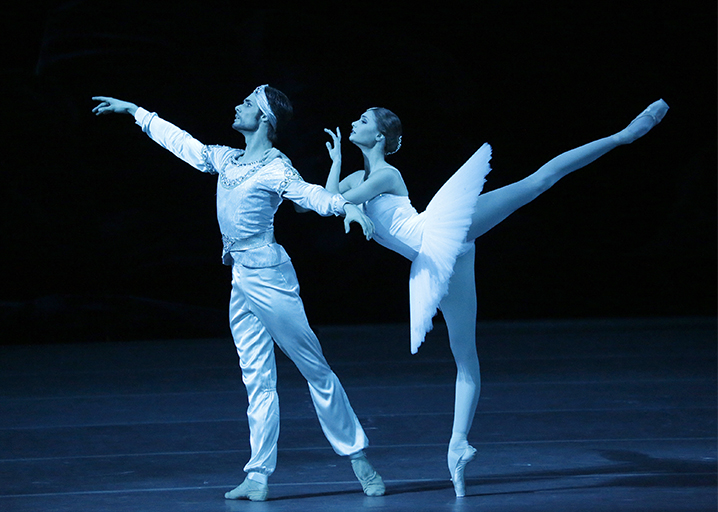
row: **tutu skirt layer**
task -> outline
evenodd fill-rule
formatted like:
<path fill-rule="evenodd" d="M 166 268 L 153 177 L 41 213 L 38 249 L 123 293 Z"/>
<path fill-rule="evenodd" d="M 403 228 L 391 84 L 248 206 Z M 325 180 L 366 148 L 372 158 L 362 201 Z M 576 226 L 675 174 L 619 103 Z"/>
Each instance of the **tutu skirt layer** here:
<path fill-rule="evenodd" d="M 421 215 L 424 219 L 421 247 L 416 258 L 412 262 L 410 277 L 410 300 L 411 352 L 416 353 L 425 336 L 433 327 L 432 320 L 438 310 L 440 302 L 446 294 L 456 259 L 468 250 L 473 241 L 466 240 L 477 198 L 482 191 L 486 176 L 490 170 L 491 147 L 485 143 L 438 191 Z"/>

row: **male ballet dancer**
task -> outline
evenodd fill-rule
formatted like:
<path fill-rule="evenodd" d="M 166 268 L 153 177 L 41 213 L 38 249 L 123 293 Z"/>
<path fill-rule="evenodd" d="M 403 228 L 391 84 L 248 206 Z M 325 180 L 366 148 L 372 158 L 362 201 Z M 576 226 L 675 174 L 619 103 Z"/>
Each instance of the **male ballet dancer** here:
<path fill-rule="evenodd" d="M 223 263 L 232 266 L 232 290 L 230 300 L 230 327 L 239 357 L 243 381 L 247 390 L 251 456 L 244 469 L 248 476 L 239 486 L 224 495 L 228 499 L 267 500 L 268 478 L 276 468 L 279 421 L 274 341 L 294 363 L 308 382 L 311 395 L 323 432 L 337 454 L 348 457 L 366 496 L 379 496 L 385 493 L 384 482 L 368 461 L 363 451 L 368 445 L 368 440 L 350 404 L 342 385 L 325 360 L 318 339 L 309 326 L 300 296 L 296 275 L 287 252 L 273 238 L 273 219 L 280 203 L 285 198 L 322 215 L 345 215 L 345 229 L 348 233 L 350 222 L 359 222 L 368 240 L 373 232 L 373 225 L 356 206 L 349 203 L 339 194 L 332 194 L 319 186 L 306 183 L 279 151 L 273 148 L 278 131 L 291 116 L 292 107 L 287 97 L 275 88 L 264 85 L 257 88 L 238 106 L 232 128 L 245 136 L 245 149 L 205 145 L 170 123 L 134 104 L 104 96 L 92 97 L 100 102 L 92 111 L 97 114 L 122 113 L 133 115 L 138 125 L 157 143 L 200 171 L 218 175 L 217 198 L 217 214 L 223 242 Z"/>

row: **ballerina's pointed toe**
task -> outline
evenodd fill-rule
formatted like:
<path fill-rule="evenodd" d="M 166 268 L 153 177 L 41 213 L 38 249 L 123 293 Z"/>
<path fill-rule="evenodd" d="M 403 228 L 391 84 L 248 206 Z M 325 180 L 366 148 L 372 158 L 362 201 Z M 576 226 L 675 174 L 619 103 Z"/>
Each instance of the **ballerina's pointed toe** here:
<path fill-rule="evenodd" d="M 666 102 L 661 99 L 651 104 L 642 112 L 623 130 L 616 135 L 616 141 L 620 144 L 629 144 L 642 137 L 655 127 L 663 118 L 666 114 L 669 108 Z"/>
<path fill-rule="evenodd" d="M 653 119 L 653 124 L 654 126 L 660 122 L 668 111 L 669 107 L 663 99 L 659 99 L 650 105 L 640 114 L 633 120 L 631 124 L 632 124 L 642 117 L 647 116 Z"/>
<path fill-rule="evenodd" d="M 464 471 L 467 464 L 475 458 L 477 450 L 472 445 L 467 445 L 460 457 L 458 459 L 455 467 L 452 473 L 452 481 L 457 498 L 464 497 L 465 495 L 465 484 Z"/>

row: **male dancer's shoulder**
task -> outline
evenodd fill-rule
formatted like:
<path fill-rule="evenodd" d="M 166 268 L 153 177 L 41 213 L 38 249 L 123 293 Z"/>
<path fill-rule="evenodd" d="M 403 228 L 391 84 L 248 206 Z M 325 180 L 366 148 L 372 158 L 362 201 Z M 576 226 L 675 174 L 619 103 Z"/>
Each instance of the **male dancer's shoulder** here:
<path fill-rule="evenodd" d="M 221 171 L 225 170 L 227 166 L 244 154 L 244 150 L 221 145 L 205 145 L 202 149 L 202 155 L 205 171 L 211 174 L 217 174 Z"/>

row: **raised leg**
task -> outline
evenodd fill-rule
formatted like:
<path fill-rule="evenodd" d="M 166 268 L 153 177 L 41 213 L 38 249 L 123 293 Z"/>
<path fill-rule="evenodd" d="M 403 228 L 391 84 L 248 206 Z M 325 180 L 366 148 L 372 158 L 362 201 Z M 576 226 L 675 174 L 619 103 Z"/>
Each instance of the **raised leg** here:
<path fill-rule="evenodd" d="M 620 145 L 629 144 L 644 135 L 660 121 L 669 108 L 663 100 L 659 100 L 651 105 L 635 118 L 627 127 L 613 135 L 589 143 L 561 154 L 549 161 L 528 177 L 515 183 L 481 195 L 478 197 L 472 223 L 467 236 L 467 240 L 474 240 L 498 224 L 519 208 L 527 204 L 547 190 L 566 175 L 591 163 Z"/>
<path fill-rule="evenodd" d="M 529 203 L 554 185 L 560 179 L 570 173 L 594 161 L 619 145 L 613 137 L 606 137 L 569 151 L 558 156 L 551 160 L 529 176 L 517 182 L 478 196 L 467 239 L 474 240 L 496 226 L 519 208 Z"/>

